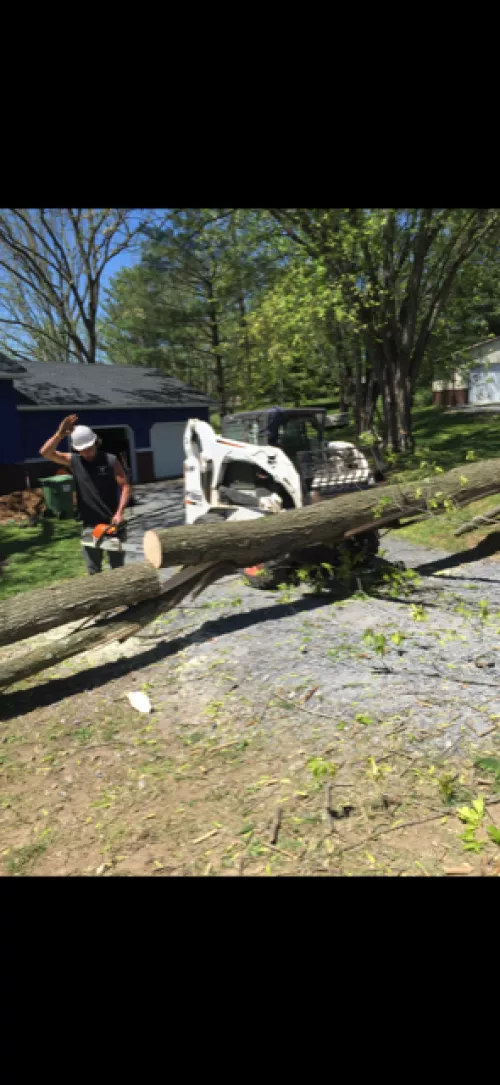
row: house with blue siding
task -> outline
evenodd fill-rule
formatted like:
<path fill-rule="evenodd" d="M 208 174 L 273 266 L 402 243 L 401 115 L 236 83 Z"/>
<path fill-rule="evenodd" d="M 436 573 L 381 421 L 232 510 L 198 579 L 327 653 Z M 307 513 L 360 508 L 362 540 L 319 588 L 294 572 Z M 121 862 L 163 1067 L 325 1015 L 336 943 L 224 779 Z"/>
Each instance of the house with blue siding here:
<path fill-rule="evenodd" d="M 119 455 L 135 483 L 181 477 L 183 468 L 183 434 L 186 421 L 192 416 L 208 421 L 210 407 L 214 406 L 209 397 L 156 369 L 98 364 L 93 366 L 16 361 L 0 353 L 0 495 L 25 487 L 28 479 L 31 486 L 36 486 L 40 478 L 53 474 L 54 465 L 40 457 L 39 448 L 56 430 L 63 416 L 76 413 L 80 423 L 90 426 L 101 438 L 103 450 Z M 60 451 L 70 451 L 69 443 L 61 442 Z"/>

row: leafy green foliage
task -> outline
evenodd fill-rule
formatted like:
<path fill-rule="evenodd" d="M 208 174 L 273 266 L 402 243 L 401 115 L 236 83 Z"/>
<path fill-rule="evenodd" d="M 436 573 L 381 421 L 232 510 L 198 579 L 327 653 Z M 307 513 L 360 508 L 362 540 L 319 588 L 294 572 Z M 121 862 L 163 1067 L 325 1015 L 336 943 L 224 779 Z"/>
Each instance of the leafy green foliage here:
<path fill-rule="evenodd" d="M 452 772 L 444 772 L 438 779 L 438 785 L 443 801 L 447 804 L 451 804 L 457 796 L 457 774 Z"/>
<path fill-rule="evenodd" d="M 339 767 L 338 764 L 332 761 L 327 761 L 321 757 L 313 757 L 306 763 L 314 779 L 317 780 L 327 777 L 335 777 Z"/>
<path fill-rule="evenodd" d="M 383 660 L 387 650 L 387 639 L 384 633 L 376 633 L 371 629 L 367 629 L 362 637 L 362 640 L 365 645 L 370 648 Z"/>
<path fill-rule="evenodd" d="M 252 384 L 259 384 L 258 369 L 254 370 L 249 331 L 249 307 L 270 284 L 281 260 L 281 247 L 273 242 L 271 223 L 261 214 L 222 209 L 218 211 L 199 209 L 172 213 L 167 228 L 149 232 L 142 249 L 140 264 L 122 271 L 110 282 L 101 329 L 103 343 L 110 360 L 124 364 L 153 365 L 215 397 L 219 403 L 222 415 L 232 403 L 248 401 Z"/>
<path fill-rule="evenodd" d="M 483 797 L 473 800 L 472 807 L 462 807 L 457 810 L 457 815 L 461 821 L 466 824 L 466 828 L 460 837 L 464 845 L 464 850 L 478 853 L 484 849 L 485 843 L 477 839 L 477 832 L 482 824 L 485 812 L 485 805 Z"/>
<path fill-rule="evenodd" d="M 273 210 L 274 217 L 304 250 L 327 268 L 337 323 L 363 338 L 374 366 L 382 395 L 387 440 L 395 451 L 412 451 L 411 414 L 413 396 L 427 347 L 456 284 L 458 273 L 481 248 L 488 252 L 498 236 L 500 213 L 495 210 L 469 209 L 360 209 Z"/>
<path fill-rule="evenodd" d="M 373 756 L 368 757 L 368 766 L 367 775 L 375 782 L 381 781 L 385 775 L 390 774 L 392 770 L 391 766 L 378 764 Z"/>

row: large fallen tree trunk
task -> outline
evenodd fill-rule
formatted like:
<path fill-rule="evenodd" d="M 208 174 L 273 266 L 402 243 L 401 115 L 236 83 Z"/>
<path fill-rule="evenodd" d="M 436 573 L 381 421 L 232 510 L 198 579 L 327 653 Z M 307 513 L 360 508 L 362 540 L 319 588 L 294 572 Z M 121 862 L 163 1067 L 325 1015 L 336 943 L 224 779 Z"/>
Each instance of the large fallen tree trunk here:
<path fill-rule="evenodd" d="M 169 610 L 190 594 L 197 595 L 216 580 L 242 566 L 321 542 L 335 542 L 359 532 L 402 519 L 419 518 L 430 508 L 433 514 L 445 511 L 444 502 L 453 499 L 456 505 L 463 506 L 481 497 L 500 491 L 500 460 L 490 460 L 456 469 L 430 481 L 381 488 L 347 495 L 297 511 L 252 521 L 174 528 L 161 532 L 148 532 L 145 537 L 145 555 L 156 566 L 182 564 L 186 566 L 168 580 L 153 597 L 124 609 L 120 614 L 95 623 L 89 628 L 75 630 L 66 637 L 39 645 L 14 658 L 0 660 L 0 689 L 71 657 L 114 640 L 122 641 L 133 635 L 162 612 Z M 124 590 L 125 582 L 140 584 L 145 592 L 148 579 L 143 566 L 132 565 L 86 581 L 80 580 L 59 585 L 59 591 L 72 592 L 72 609 L 63 606 L 52 625 L 73 621 L 77 615 L 89 615 L 91 611 L 76 608 L 91 605 L 100 613 L 129 602 L 130 596 Z M 18 597 L 19 625 L 10 618 L 10 640 L 19 639 L 15 629 L 27 636 L 23 613 L 34 613 L 29 600 L 31 595 L 40 597 L 40 591 Z M 103 591 L 109 582 L 119 594 L 119 599 Z M 92 587 L 94 603 L 80 594 Z M 149 567 L 149 573 L 154 578 L 158 575 Z M 159 582 L 154 579 L 149 581 L 150 587 Z"/>
<path fill-rule="evenodd" d="M 76 629 L 60 639 L 44 642 L 11 658 L 0 660 L 0 690 L 10 686 L 74 656 L 115 641 L 123 641 L 135 635 L 160 614 L 173 608 L 188 594 L 196 595 L 206 587 L 208 575 L 210 583 L 232 571 L 232 566 L 207 564 L 200 566 L 182 569 L 168 580 L 157 595 L 108 618 L 96 622 L 90 627 Z"/>
<path fill-rule="evenodd" d="M 79 619 L 112 610 L 119 606 L 133 605 L 158 594 L 161 587 L 160 577 L 149 562 L 131 564 L 120 570 L 107 571 L 97 576 L 73 579 L 56 583 L 48 587 L 19 594 L 3 602 L 0 607 L 0 646 L 27 638 Z"/>
<path fill-rule="evenodd" d="M 195 565 L 201 562 L 230 561 L 236 568 L 263 561 L 319 543 L 335 543 L 358 529 L 369 530 L 396 520 L 420 516 L 427 511 L 436 513 L 445 511 L 445 503 L 451 500 L 460 507 L 480 498 L 500 491 L 500 460 L 492 459 L 474 464 L 467 464 L 427 481 L 381 487 L 344 495 L 294 511 L 243 521 L 175 527 L 160 531 L 147 531 L 144 537 L 144 555 L 156 568 L 175 565 Z"/>

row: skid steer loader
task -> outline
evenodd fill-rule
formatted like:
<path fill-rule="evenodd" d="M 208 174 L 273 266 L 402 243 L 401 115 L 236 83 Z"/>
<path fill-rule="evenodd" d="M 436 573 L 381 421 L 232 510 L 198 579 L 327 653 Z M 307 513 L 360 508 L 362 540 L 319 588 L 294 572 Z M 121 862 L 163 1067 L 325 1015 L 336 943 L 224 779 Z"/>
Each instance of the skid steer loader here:
<path fill-rule="evenodd" d="M 301 408 L 285 409 L 273 407 L 226 416 L 222 421 L 222 432 L 219 436 L 207 422 L 194 419 L 188 420 L 184 435 L 184 454 L 185 520 L 187 524 L 248 519 L 285 512 L 344 493 L 375 486 L 383 466 L 376 456 L 372 471 L 364 451 L 349 442 L 324 440 L 326 408 Z M 297 571 L 303 565 L 335 564 L 339 559 L 339 548 L 316 545 L 244 570 L 245 581 L 254 588 L 272 589 L 285 582 L 293 582 Z M 349 540 L 348 547 L 368 561 L 379 550 L 378 532 L 368 532 Z M 328 424 L 345 425 L 346 416 L 336 419 L 328 418 Z"/>

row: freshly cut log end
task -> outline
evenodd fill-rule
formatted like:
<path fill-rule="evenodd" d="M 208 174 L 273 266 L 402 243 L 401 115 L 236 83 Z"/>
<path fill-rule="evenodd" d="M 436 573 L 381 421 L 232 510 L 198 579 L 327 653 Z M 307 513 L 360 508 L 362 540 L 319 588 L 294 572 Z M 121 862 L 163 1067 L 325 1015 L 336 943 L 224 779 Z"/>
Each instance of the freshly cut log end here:
<path fill-rule="evenodd" d="M 162 565 L 162 548 L 160 540 L 156 532 L 152 530 L 148 530 L 143 537 L 143 550 L 146 560 L 152 564 L 156 569 L 160 569 Z"/>

